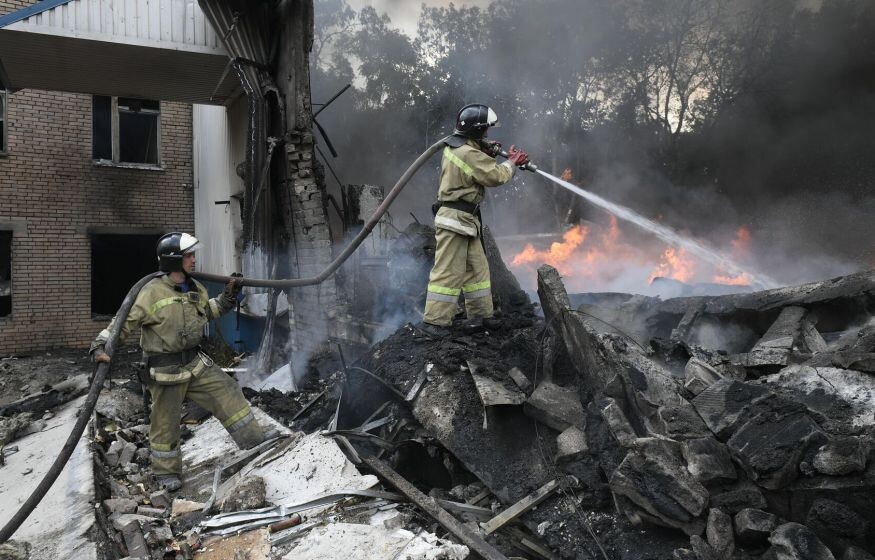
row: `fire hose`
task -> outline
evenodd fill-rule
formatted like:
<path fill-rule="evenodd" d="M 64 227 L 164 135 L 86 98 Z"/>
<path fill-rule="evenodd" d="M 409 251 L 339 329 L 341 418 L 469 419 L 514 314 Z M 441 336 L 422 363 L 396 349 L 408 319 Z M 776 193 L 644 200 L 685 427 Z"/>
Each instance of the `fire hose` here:
<path fill-rule="evenodd" d="M 0 543 L 6 542 L 34 510 L 54 483 L 73 453 L 90 420 L 100 392 L 111 366 L 111 362 L 100 362 L 92 379 L 90 388 L 85 401 L 80 409 L 75 425 L 58 455 L 36 488 L 9 521 L 0 530 Z M 406 185 L 421 166 L 446 145 L 442 138 L 422 153 L 404 173 L 357 235 L 335 259 L 318 275 L 307 278 L 279 279 L 270 280 L 234 277 L 242 286 L 274 288 L 293 288 L 320 284 L 332 275 L 352 254 L 370 234 Z M 122 302 L 105 346 L 105 352 L 112 357 L 121 329 L 142 287 L 163 273 L 155 272 L 139 280 L 130 290 Z M 200 280 L 227 283 L 232 277 L 207 273 L 197 272 L 191 275 Z M 534 171 L 535 166 L 529 163 L 528 168 Z M 502 156 L 507 157 L 507 152 L 500 152 Z"/>

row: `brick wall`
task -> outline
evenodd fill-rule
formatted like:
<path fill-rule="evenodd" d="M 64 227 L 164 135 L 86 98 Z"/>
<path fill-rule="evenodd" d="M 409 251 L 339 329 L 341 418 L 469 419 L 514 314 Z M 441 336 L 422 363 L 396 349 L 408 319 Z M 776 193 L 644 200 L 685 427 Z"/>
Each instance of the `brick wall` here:
<path fill-rule="evenodd" d="M 91 319 L 91 255 L 88 231 L 98 228 L 111 228 L 132 233 L 150 231 L 193 230 L 192 151 L 192 108 L 185 103 L 161 103 L 161 150 L 162 170 L 151 170 L 99 167 L 92 164 L 91 117 L 91 96 L 24 89 L 8 96 L 8 156 L 0 156 L 0 228 L 13 230 L 12 249 L 12 315 L 0 318 L 0 356 L 58 346 L 86 347 L 107 321 Z M 0 14 L 10 11 L 9 6 L 31 2 L 0 2 Z"/>

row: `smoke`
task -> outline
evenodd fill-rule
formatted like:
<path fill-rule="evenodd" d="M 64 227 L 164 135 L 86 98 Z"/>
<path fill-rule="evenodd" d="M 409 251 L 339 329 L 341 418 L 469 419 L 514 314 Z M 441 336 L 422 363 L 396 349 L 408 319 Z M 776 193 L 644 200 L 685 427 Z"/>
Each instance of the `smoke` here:
<path fill-rule="evenodd" d="M 358 15 L 313 65 L 313 101 L 323 101 L 350 80 L 357 84 L 319 117 L 341 156 L 327 159 L 343 182 L 391 186 L 418 154 L 450 130 L 456 110 L 467 102 L 484 102 L 496 108 L 503 127 L 489 131 L 492 138 L 521 145 L 544 170 L 558 175 L 567 166 L 583 187 L 712 246 L 723 248 L 741 225 L 751 230 L 750 266 L 786 284 L 819 280 L 875 266 L 875 161 L 871 157 L 875 143 L 875 47 L 875 8 L 869 2 L 848 0 L 754 2 L 750 0 L 660 3 L 658 7 L 630 1 L 580 0 L 480 2 L 454 6 L 446 2 L 349 2 Z M 604 213 L 533 175 L 519 172 L 510 185 L 489 191 L 482 213 L 497 236 L 561 231 L 580 220 L 604 222 Z M 391 209 L 397 226 L 402 227 L 411 212 L 425 222 L 436 191 L 439 161 L 436 157 L 412 182 Z M 648 264 L 631 261 L 604 274 L 599 289 L 642 291 L 634 286 Z M 691 30 L 685 36 L 677 25 L 683 7 L 696 6 Z M 317 22 L 322 9 L 335 8 L 339 0 L 316 0 Z M 682 62 L 675 69 L 663 63 L 676 53 Z"/>

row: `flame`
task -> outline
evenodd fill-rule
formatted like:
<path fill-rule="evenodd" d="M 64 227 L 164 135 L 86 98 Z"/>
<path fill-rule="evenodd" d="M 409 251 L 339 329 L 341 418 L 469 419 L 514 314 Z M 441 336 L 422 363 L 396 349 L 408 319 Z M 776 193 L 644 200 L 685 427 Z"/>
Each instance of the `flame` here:
<path fill-rule="evenodd" d="M 572 172 L 570 168 L 566 168 L 561 175 L 559 179 L 569 182 L 572 180 Z"/>
<path fill-rule="evenodd" d="M 688 282 L 694 278 L 696 266 L 695 262 L 687 253 L 683 248 L 677 249 L 673 247 L 669 247 L 663 253 L 661 262 L 658 265 L 651 273 L 648 279 L 648 283 L 652 283 L 656 277 L 665 277 L 674 279 L 683 282 Z"/>
<path fill-rule="evenodd" d="M 567 231 L 563 234 L 563 242 L 553 242 L 547 251 L 538 251 L 531 242 L 525 246 L 522 252 L 513 257 L 512 265 L 517 266 L 525 264 L 539 263 L 543 262 L 555 267 L 562 273 L 566 273 L 565 264 L 579 246 L 584 243 L 589 233 L 589 228 L 582 225 L 577 225 Z"/>
<path fill-rule="evenodd" d="M 734 239 L 730 241 L 733 257 L 742 257 L 750 255 L 751 231 L 747 226 L 740 226 L 736 232 Z"/>
<path fill-rule="evenodd" d="M 736 276 L 718 274 L 714 276 L 712 281 L 715 283 L 733 286 L 749 286 L 752 280 L 748 273 L 744 272 Z"/>

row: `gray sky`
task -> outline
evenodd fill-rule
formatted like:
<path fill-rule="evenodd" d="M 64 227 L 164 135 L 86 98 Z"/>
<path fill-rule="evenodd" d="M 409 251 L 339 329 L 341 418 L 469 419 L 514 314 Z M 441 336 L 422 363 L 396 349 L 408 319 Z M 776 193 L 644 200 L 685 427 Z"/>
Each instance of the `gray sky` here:
<path fill-rule="evenodd" d="M 372 6 L 379 12 L 387 14 L 395 26 L 411 36 L 415 33 L 417 23 L 423 3 L 429 6 L 449 6 L 452 2 L 456 7 L 469 6 L 477 6 L 484 7 L 490 4 L 492 0 L 463 0 L 459 1 L 445 0 L 347 0 L 349 5 L 357 11 L 366 6 Z"/>

